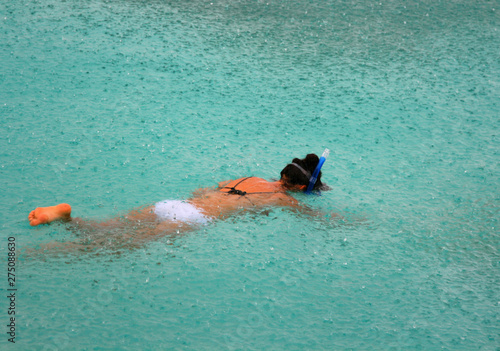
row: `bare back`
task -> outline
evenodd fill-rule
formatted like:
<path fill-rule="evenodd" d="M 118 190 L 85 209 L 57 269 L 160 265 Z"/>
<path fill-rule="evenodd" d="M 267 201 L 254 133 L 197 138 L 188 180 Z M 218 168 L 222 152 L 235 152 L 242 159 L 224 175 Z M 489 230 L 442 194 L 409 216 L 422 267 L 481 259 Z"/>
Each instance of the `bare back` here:
<path fill-rule="evenodd" d="M 257 210 L 269 207 L 296 207 L 298 202 L 292 197 L 286 194 L 284 189 L 280 182 L 269 182 L 261 178 L 253 177 L 248 177 L 219 183 L 219 188 L 199 192 L 187 201 L 199 208 L 205 215 L 212 217 L 219 218 L 228 216 L 242 210 Z"/>

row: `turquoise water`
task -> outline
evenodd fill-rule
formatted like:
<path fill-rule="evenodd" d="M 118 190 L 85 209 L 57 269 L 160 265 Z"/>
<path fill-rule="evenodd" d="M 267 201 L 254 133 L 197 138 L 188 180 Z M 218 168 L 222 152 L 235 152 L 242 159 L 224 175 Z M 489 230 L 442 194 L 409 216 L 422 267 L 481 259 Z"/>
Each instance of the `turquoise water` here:
<path fill-rule="evenodd" d="M 0 345 L 15 350 L 184 350 L 350 350 L 497 350 L 500 344 L 499 157 L 500 6 L 494 1 L 140 1 L 7 1 L 0 3 L 0 143 L 2 267 L 7 268 L 7 238 L 13 236 L 20 251 L 50 242 L 77 239 L 62 224 L 31 228 L 25 218 L 34 207 L 69 202 L 76 217 L 108 218 L 144 204 L 166 199 L 184 199 L 196 188 L 216 185 L 216 181 L 252 175 L 273 179 L 292 158 L 329 148 L 333 151 L 323 169 L 323 180 L 334 189 L 320 196 L 296 196 L 313 207 L 346 215 L 348 223 L 334 225 L 276 210 L 267 215 L 232 218 L 174 238 L 163 238 L 134 251 L 115 254 L 22 256 L 17 264 L 16 344 L 11 346 L 4 331 Z M 0 322 L 8 325 L 8 299 L 1 298 Z M 6 295 L 7 278 L 0 285 Z"/>

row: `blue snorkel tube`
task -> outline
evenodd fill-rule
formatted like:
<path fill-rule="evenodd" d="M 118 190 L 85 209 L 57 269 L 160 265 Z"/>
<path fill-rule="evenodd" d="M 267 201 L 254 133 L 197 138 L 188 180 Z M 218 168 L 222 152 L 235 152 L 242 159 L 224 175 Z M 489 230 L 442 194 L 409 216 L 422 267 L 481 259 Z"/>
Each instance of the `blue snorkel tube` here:
<path fill-rule="evenodd" d="M 312 191 L 317 181 L 317 178 L 322 167 L 328 156 L 330 151 L 327 149 L 325 149 L 321 157 L 320 158 L 319 162 L 311 177 L 306 191 L 304 192 L 307 194 L 311 194 Z"/>

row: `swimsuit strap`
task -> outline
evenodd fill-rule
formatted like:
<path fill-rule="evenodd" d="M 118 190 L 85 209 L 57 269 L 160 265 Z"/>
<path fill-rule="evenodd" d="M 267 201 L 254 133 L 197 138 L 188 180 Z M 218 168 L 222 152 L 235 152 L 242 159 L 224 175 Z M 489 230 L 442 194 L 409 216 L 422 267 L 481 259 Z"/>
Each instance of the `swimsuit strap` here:
<path fill-rule="evenodd" d="M 243 196 L 247 194 L 247 192 L 236 189 L 236 185 L 237 186 L 248 179 L 253 178 L 254 177 L 246 177 L 241 180 L 236 184 L 232 187 L 228 187 L 226 186 L 222 188 L 225 189 L 231 189 L 226 193 L 230 194 L 233 194 Z"/>
<path fill-rule="evenodd" d="M 307 171 L 299 165 L 296 163 L 292 163 L 290 164 L 296 167 L 309 179 L 311 178 L 311 173 Z"/>
<path fill-rule="evenodd" d="M 251 178 L 255 178 L 253 177 L 246 177 L 242 179 L 236 184 L 232 187 L 230 187 L 226 186 L 221 189 L 229 189 L 228 194 L 231 194 L 243 196 L 252 194 L 256 194 L 275 193 L 271 191 L 263 192 L 254 192 L 248 193 L 248 192 L 236 189 L 237 186 L 243 182 Z"/>

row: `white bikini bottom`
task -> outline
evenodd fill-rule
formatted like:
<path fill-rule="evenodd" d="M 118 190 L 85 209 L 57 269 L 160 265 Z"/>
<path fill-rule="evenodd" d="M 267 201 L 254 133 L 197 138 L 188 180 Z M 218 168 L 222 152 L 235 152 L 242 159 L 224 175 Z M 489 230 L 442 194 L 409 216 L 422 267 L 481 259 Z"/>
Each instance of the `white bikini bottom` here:
<path fill-rule="evenodd" d="M 201 224 L 205 224 L 209 222 L 210 218 L 202 214 L 200 210 L 196 207 L 188 202 L 176 200 L 165 200 L 159 202 L 155 204 L 155 208 L 154 210 L 159 219 L 162 220 L 178 221 L 196 223 Z"/>

